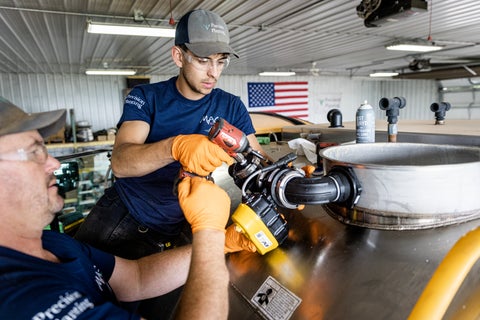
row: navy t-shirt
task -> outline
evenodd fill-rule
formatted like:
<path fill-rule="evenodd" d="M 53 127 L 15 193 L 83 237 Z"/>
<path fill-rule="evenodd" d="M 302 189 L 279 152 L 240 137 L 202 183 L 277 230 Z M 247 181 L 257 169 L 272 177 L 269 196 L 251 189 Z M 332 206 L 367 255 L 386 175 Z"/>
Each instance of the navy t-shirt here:
<path fill-rule="evenodd" d="M 44 260 L 4 247 L 0 246 L 0 319 L 30 319 L 34 320 L 49 319 L 139 319 L 138 315 L 131 314 L 118 306 L 115 296 L 107 282 L 113 272 L 114 264 L 113 256 L 81 243 L 64 234 L 52 231 L 44 231 L 42 238 L 44 248 L 56 255 L 61 260 L 61 264 Z"/>
<path fill-rule="evenodd" d="M 223 118 L 247 135 L 255 133 L 251 119 L 245 106 L 240 98 L 217 88 L 200 100 L 189 100 L 182 96 L 178 91 L 175 84 L 177 78 L 173 77 L 169 80 L 152 84 L 137 86 L 126 97 L 122 116 L 117 126 L 120 127 L 124 121 L 140 120 L 150 124 L 150 131 L 145 143 L 156 142 L 173 136 L 191 134 L 200 134 L 207 135 L 211 127 L 218 118 Z M 153 229 L 166 235 L 174 235 L 178 234 L 185 219 L 179 206 L 177 197 L 173 192 L 174 181 L 181 166 L 177 161 L 146 175 L 141 177 L 120 178 L 116 180 L 115 187 L 129 211 L 136 220 Z"/>

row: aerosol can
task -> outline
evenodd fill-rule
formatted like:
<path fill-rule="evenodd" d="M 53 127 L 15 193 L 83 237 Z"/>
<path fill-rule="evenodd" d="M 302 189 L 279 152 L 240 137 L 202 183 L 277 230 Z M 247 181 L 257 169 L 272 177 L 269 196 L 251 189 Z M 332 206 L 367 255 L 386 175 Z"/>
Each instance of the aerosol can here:
<path fill-rule="evenodd" d="M 356 115 L 356 143 L 375 143 L 375 114 L 373 109 L 371 105 L 370 106 L 366 100 L 357 110 Z"/>

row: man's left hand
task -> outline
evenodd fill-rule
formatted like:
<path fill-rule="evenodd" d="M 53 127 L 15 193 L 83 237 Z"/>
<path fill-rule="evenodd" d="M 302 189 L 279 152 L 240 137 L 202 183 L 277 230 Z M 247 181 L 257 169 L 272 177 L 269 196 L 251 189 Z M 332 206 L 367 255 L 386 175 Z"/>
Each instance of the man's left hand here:
<path fill-rule="evenodd" d="M 257 250 L 253 242 L 248 239 L 243 233 L 236 230 L 234 223 L 226 229 L 225 240 L 225 253 L 231 253 L 235 252 L 242 251 L 256 252 Z"/>

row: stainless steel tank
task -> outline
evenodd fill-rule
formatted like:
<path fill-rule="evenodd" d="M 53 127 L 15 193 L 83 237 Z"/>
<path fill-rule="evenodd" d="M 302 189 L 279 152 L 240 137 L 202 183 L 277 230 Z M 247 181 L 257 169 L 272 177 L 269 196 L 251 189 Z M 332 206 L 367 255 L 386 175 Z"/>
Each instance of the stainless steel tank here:
<path fill-rule="evenodd" d="M 230 271 L 230 319 L 406 319 L 432 275 L 444 257 L 459 238 L 480 225 L 479 216 L 479 149 L 428 146 L 424 145 L 372 144 L 358 149 L 352 145 L 345 148 L 325 150 L 324 155 L 329 158 L 325 164 L 326 171 L 333 165 L 345 165 L 352 166 L 362 184 L 362 195 L 357 205 L 361 210 L 353 211 L 328 205 L 307 206 L 303 211 L 283 210 L 290 228 L 288 240 L 279 248 L 262 256 L 256 253 L 241 252 L 229 255 L 226 260 Z M 476 263 L 444 317 L 451 320 L 474 309 L 477 302 L 470 297 L 480 295 L 480 265 Z M 238 189 L 228 178 L 226 171 L 217 175 L 216 181 L 226 188 L 229 194 L 238 196 Z M 276 285 L 272 287 L 270 304 L 259 303 L 259 293 L 271 284 L 272 278 Z M 237 199 L 233 196 L 232 209 L 238 204 Z M 301 302 L 294 306 L 295 296 Z"/>
<path fill-rule="evenodd" d="M 419 229 L 450 224 L 477 218 L 480 214 L 480 148 L 476 147 L 411 143 L 377 143 L 373 144 L 349 144 L 328 148 L 321 151 L 320 155 L 323 159 L 324 169 L 326 173 L 334 166 L 346 166 L 352 168 L 362 186 L 362 190 L 359 201 L 353 209 L 340 208 L 336 205 L 326 205 L 327 209 L 335 217 L 346 223 L 374 228 L 395 229 Z"/>

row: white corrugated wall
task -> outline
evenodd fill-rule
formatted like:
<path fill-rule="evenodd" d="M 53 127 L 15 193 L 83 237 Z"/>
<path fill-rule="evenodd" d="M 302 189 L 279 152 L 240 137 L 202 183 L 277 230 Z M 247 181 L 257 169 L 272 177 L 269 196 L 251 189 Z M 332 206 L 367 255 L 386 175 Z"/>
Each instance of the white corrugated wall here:
<path fill-rule="evenodd" d="M 441 100 L 451 104 L 451 109 L 447 112 L 446 116 L 453 119 L 480 119 L 480 80 L 479 76 L 474 78 L 449 80 L 445 80 L 441 82 Z"/>
<path fill-rule="evenodd" d="M 35 112 L 52 110 L 64 108 L 74 111 L 76 121 L 85 120 L 89 122 L 94 130 L 112 127 L 121 114 L 121 106 L 122 90 L 125 86 L 125 79 L 121 77 L 96 77 L 92 78 L 80 75 L 23 74 L 0 74 L 0 94 L 7 99 L 29 112 Z"/>
<path fill-rule="evenodd" d="M 114 127 L 120 117 L 122 109 L 123 92 L 126 87 L 126 77 L 89 76 L 79 75 L 23 74 L 0 74 L 0 95 L 18 105 L 28 112 L 35 112 L 65 108 L 74 110 L 76 121 L 85 120 L 91 123 L 93 131 Z M 247 106 L 248 101 L 247 90 L 247 82 L 288 81 L 309 81 L 309 103 L 310 121 L 317 123 L 323 123 L 327 122 L 325 110 L 320 110 L 320 100 L 327 96 L 339 97 L 339 107 L 342 112 L 344 121 L 353 121 L 355 112 L 359 105 L 365 100 L 375 107 L 378 118 L 385 117 L 384 111 L 378 109 L 378 101 L 383 97 L 404 96 L 407 101 L 407 106 L 400 111 L 400 119 L 433 119 L 433 115 L 429 109 L 430 104 L 438 100 L 437 83 L 432 80 L 373 80 L 366 78 L 360 78 L 315 76 L 286 78 L 267 78 L 256 76 L 235 76 L 223 75 L 217 86 L 240 97 Z M 168 78 L 170 76 L 153 76 L 150 82 L 157 82 Z"/>
<path fill-rule="evenodd" d="M 324 76 L 294 77 L 290 78 L 250 76 L 223 76 L 220 80 L 220 87 L 241 97 L 244 103 L 248 104 L 247 82 L 278 81 L 309 81 L 309 103 L 310 121 L 317 123 L 328 123 L 325 110 L 319 114 L 315 111 L 321 106 L 320 100 L 329 96 L 340 97 L 340 107 L 344 121 L 353 121 L 356 110 L 365 100 L 375 108 L 377 118 L 385 117 L 385 111 L 380 110 L 378 106 L 379 100 L 384 97 L 391 98 L 399 96 L 405 97 L 408 105 L 400 111 L 400 118 L 407 119 L 427 119 L 434 118 L 433 114 L 429 109 L 430 104 L 438 100 L 437 83 L 432 80 L 374 80 L 367 78 L 336 77 Z"/>

